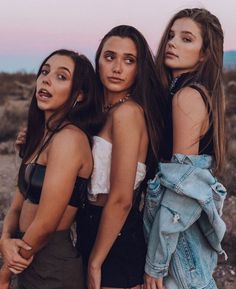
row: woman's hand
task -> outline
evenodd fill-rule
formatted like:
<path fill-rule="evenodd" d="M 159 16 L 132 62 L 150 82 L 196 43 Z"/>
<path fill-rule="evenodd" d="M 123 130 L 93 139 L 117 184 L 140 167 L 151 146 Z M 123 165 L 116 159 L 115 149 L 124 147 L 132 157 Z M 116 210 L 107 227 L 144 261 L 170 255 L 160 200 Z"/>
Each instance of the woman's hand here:
<path fill-rule="evenodd" d="M 18 152 L 20 150 L 20 146 L 24 144 L 26 140 L 26 136 L 27 130 L 26 128 L 21 128 L 17 135 L 17 137 L 15 143 L 15 148 Z"/>
<path fill-rule="evenodd" d="M 101 267 L 99 266 L 95 266 L 89 265 L 88 268 L 87 285 L 88 289 L 100 289 L 101 287 Z"/>
<path fill-rule="evenodd" d="M 1 251 L 4 259 L 5 265 L 6 263 L 9 269 L 9 270 L 15 274 L 19 274 L 20 273 L 29 266 L 33 259 L 33 258 L 28 259 L 28 260 L 23 258 L 19 253 L 20 249 L 22 248 L 26 250 L 31 250 L 31 247 L 24 242 L 23 240 L 17 239 L 12 239 L 8 238 L 10 239 L 2 239 L 1 242 Z"/>
<path fill-rule="evenodd" d="M 149 275 L 145 273 L 144 276 L 144 288 L 147 289 L 165 289 L 164 285 L 163 284 L 163 278 L 156 278 L 152 277 Z"/>

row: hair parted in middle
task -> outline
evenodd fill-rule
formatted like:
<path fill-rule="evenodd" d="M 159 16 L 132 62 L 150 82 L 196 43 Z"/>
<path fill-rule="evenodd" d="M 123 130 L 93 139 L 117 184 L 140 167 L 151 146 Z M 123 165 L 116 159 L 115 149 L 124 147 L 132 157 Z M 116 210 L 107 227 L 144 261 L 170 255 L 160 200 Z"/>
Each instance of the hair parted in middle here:
<path fill-rule="evenodd" d="M 161 90 L 157 75 L 154 61 L 154 57 L 146 40 L 142 34 L 134 27 L 127 25 L 120 25 L 113 28 L 105 35 L 101 41 L 96 53 L 95 63 L 99 89 L 101 94 L 103 93 L 103 85 L 100 79 L 99 72 L 99 60 L 104 44 L 109 38 L 114 36 L 122 38 L 130 38 L 134 43 L 137 50 L 137 73 L 136 78 L 130 90 L 131 98 L 139 104 L 143 109 L 145 113 L 152 152 L 156 159 L 159 159 L 160 147 L 160 140 L 162 136 L 163 127 L 162 114 L 162 108 L 165 103 L 164 99 L 164 95 Z"/>

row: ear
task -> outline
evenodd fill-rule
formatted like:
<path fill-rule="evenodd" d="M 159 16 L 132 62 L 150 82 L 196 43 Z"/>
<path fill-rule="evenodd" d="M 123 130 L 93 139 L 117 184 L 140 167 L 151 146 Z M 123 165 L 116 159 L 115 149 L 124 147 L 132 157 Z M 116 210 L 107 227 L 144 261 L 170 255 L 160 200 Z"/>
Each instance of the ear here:
<path fill-rule="evenodd" d="M 80 102 L 84 100 L 84 94 L 81 90 L 77 97 L 77 100 L 75 101 Z"/>
<path fill-rule="evenodd" d="M 204 53 L 202 50 L 200 51 L 199 60 L 200 63 L 206 61 L 207 61 L 209 54 L 209 49 L 207 48 Z"/>
<path fill-rule="evenodd" d="M 201 50 L 200 55 L 199 62 L 203 62 L 205 59 L 205 55 Z"/>

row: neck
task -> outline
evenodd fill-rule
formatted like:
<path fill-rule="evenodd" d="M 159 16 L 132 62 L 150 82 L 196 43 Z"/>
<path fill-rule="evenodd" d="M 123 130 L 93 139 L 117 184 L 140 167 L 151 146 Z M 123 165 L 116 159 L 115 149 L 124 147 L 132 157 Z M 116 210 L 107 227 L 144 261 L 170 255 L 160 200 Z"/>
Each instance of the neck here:
<path fill-rule="evenodd" d="M 104 93 L 105 103 L 107 105 L 112 105 L 118 102 L 119 100 L 124 98 L 129 94 L 128 91 L 116 92 L 109 92 L 105 91 Z"/>
<path fill-rule="evenodd" d="M 121 93 L 123 94 L 115 94 L 115 96 L 111 97 L 109 97 L 105 98 L 105 100 L 104 111 L 106 112 L 111 111 L 109 110 L 125 102 L 130 98 L 130 94 L 126 93 L 127 94 Z"/>

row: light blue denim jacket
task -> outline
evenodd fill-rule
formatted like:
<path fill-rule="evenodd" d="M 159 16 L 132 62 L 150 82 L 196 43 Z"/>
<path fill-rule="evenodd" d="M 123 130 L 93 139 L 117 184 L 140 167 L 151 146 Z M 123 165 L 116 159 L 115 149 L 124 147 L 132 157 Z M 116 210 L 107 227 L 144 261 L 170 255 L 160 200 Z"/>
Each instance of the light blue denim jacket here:
<path fill-rule="evenodd" d="M 159 163 L 159 169 L 154 179 L 148 182 L 148 186 L 145 203 L 144 214 L 144 231 L 146 240 L 148 245 L 145 268 L 145 272 L 152 277 L 158 278 L 166 276 L 170 274 L 174 278 L 181 288 L 187 289 L 216 288 L 212 280 L 212 274 L 217 262 L 217 253 L 225 253 L 222 249 L 221 244 L 226 228 L 225 224 L 221 217 L 223 204 L 226 195 L 226 191 L 224 187 L 212 174 L 210 169 L 212 165 L 212 157 L 207 155 L 192 155 L 190 156 L 177 154 L 172 157 L 171 163 Z"/>

